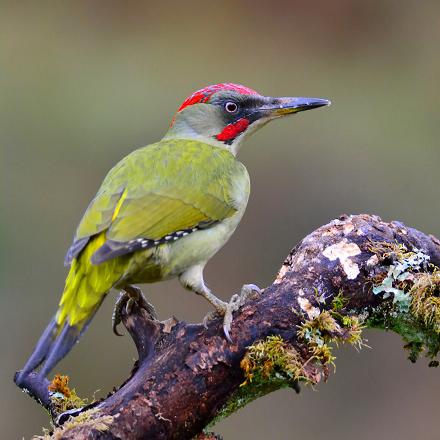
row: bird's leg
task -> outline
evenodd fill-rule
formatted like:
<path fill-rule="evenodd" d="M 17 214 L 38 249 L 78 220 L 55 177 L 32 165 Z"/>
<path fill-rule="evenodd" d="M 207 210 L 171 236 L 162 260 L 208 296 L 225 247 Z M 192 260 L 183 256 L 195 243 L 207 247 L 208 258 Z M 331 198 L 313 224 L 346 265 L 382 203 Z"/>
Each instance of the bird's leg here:
<path fill-rule="evenodd" d="M 217 316 L 223 316 L 223 328 L 226 339 L 231 343 L 230 330 L 233 319 L 233 312 L 240 308 L 248 298 L 260 294 L 261 290 L 255 285 L 251 284 L 247 284 L 243 286 L 240 293 L 232 296 L 229 302 L 225 302 L 216 297 L 205 284 L 203 278 L 203 266 L 194 266 L 182 274 L 181 274 L 179 278 L 184 287 L 202 296 L 214 306 L 215 311 L 206 315 L 203 321 L 205 327 L 209 320 Z"/>
<path fill-rule="evenodd" d="M 154 306 L 147 301 L 140 288 L 133 285 L 127 285 L 120 293 L 115 304 L 112 319 L 112 328 L 114 333 L 119 336 L 123 336 L 117 330 L 118 325 L 122 322 L 122 311 L 124 307 L 127 314 L 130 314 L 135 303 L 141 308 L 147 311 L 148 317 L 152 320 L 157 320 L 157 315 Z"/>
<path fill-rule="evenodd" d="M 261 294 L 261 289 L 257 286 L 253 284 L 244 284 L 241 289 L 240 294 L 234 294 L 228 303 L 221 301 L 222 305 L 220 307 L 216 307 L 215 303 L 211 301 L 211 299 L 206 296 L 202 294 L 215 308 L 216 310 L 208 313 L 204 318 L 203 323 L 206 328 L 208 321 L 214 318 L 219 315 L 224 316 L 225 323 L 229 323 L 228 329 L 232 321 L 232 313 L 240 308 L 246 301 L 249 298 L 255 297 Z M 224 310 L 223 306 L 230 309 L 230 313 L 226 310 Z M 211 296 L 217 299 L 211 292 L 210 294 Z"/>

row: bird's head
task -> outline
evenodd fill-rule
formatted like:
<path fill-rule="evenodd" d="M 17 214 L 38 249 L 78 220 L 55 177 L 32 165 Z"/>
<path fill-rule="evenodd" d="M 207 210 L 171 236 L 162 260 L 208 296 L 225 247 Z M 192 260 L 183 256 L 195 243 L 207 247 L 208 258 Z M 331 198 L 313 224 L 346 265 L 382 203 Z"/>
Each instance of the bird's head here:
<path fill-rule="evenodd" d="M 254 90 L 241 85 L 229 83 L 223 83 L 209 86 L 195 92 L 184 101 L 178 110 L 165 137 L 170 138 L 196 139 L 208 143 L 225 148 L 236 154 L 242 141 L 259 128 L 274 119 L 302 111 L 329 105 L 330 101 L 325 99 L 297 97 L 270 97 L 262 96 Z"/>

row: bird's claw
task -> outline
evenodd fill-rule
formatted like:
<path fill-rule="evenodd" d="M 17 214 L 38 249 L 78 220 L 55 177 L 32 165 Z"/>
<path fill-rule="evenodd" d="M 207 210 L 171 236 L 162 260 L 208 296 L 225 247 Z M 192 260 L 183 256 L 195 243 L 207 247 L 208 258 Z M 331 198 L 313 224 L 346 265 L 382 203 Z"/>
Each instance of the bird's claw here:
<path fill-rule="evenodd" d="M 261 295 L 262 291 L 257 285 L 253 284 L 246 284 L 244 285 L 243 285 L 240 293 L 240 297 L 242 298 L 243 303 L 248 299 L 255 299 L 259 296 Z"/>
<path fill-rule="evenodd" d="M 247 284 L 243 285 L 239 294 L 234 294 L 227 305 L 226 310 L 224 314 L 223 326 L 223 330 L 226 338 L 232 344 L 232 340 L 230 336 L 230 331 L 233 319 L 233 312 L 239 310 L 242 305 L 249 299 L 255 298 L 261 294 L 261 289 L 254 284 Z"/>
<path fill-rule="evenodd" d="M 207 313 L 203 319 L 202 323 L 205 329 L 209 328 L 208 327 L 208 322 L 218 317 L 219 316 L 221 316 L 217 310 L 213 310 L 215 311 L 209 311 L 211 312 Z"/>
<path fill-rule="evenodd" d="M 123 334 L 119 333 L 117 327 L 122 321 L 122 311 L 125 306 L 125 311 L 127 315 L 131 314 L 134 305 L 136 304 L 147 312 L 148 316 L 151 320 L 157 320 L 157 315 L 154 306 L 148 302 L 140 289 L 135 286 L 130 286 L 120 292 L 114 307 L 112 318 L 112 328 L 115 335 L 119 336 L 123 336 Z"/>
<path fill-rule="evenodd" d="M 261 294 L 261 289 L 257 286 L 253 284 L 244 284 L 239 294 L 234 294 L 228 303 L 220 301 L 216 307 L 216 310 L 211 312 L 206 315 L 203 321 L 203 324 L 206 328 L 209 320 L 219 316 L 223 316 L 223 328 L 224 334 L 229 343 L 233 343 L 230 335 L 230 331 L 233 320 L 233 313 L 239 309 L 249 298 L 255 298 Z"/>

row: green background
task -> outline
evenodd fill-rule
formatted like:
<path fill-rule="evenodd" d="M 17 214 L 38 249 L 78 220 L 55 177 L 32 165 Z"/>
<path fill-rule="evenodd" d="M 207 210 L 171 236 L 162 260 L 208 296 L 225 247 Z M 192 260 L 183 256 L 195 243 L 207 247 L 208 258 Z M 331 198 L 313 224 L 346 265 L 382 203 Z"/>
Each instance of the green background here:
<path fill-rule="evenodd" d="M 14 370 L 21 368 L 56 307 L 66 274 L 62 261 L 80 217 L 108 169 L 131 150 L 161 138 L 177 108 L 188 94 L 210 83 L 240 82 L 267 95 L 315 96 L 332 99 L 333 106 L 271 123 L 247 142 L 239 155 L 251 174 L 252 190 L 248 211 L 233 238 L 208 266 L 205 277 L 215 292 L 225 300 L 244 283 L 270 284 L 291 247 L 309 232 L 342 213 L 374 213 L 440 236 L 438 168 L 440 161 L 439 81 L 440 7 L 439 1 L 280 1 L 162 2 L 106 1 L 0 2 L 0 146 L 1 150 L 0 297 L 0 422 L 2 439 L 28 438 L 49 424 L 45 413 L 11 383 Z M 370 331 L 365 333 L 372 350 L 337 349 L 337 373 L 314 391 L 306 388 L 300 396 L 284 390 L 261 399 L 219 424 L 215 430 L 227 439 L 410 439 L 435 440 L 439 435 L 440 370 L 429 369 L 424 359 L 414 366 L 407 361 L 400 339 L 392 334 Z M 111 333 L 110 322 L 114 296 L 107 299 L 81 342 L 57 370 L 70 374 L 79 395 L 104 395 L 127 376 L 136 354 L 129 337 L 118 338 Z M 210 306 L 172 281 L 145 288 L 163 319 L 173 314 L 187 321 L 200 321 Z"/>

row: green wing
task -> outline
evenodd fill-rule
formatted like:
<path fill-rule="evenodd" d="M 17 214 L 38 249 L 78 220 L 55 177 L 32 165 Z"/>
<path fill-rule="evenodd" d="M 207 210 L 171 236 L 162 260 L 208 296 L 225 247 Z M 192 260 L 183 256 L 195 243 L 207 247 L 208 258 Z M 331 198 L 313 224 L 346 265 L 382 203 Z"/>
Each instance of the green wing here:
<path fill-rule="evenodd" d="M 243 165 L 228 151 L 195 141 L 179 140 L 163 141 L 137 150 L 125 158 L 109 172 L 96 196 L 90 204 L 79 225 L 73 244 L 66 257 L 67 264 L 77 256 L 86 245 L 90 237 L 106 230 L 106 242 L 94 255 L 92 261 L 98 263 L 143 248 L 154 246 L 169 240 L 175 240 L 197 228 L 205 228 L 232 215 L 238 210 L 234 196 L 236 190 L 235 182 L 242 177 L 247 177 L 247 173 Z"/>

